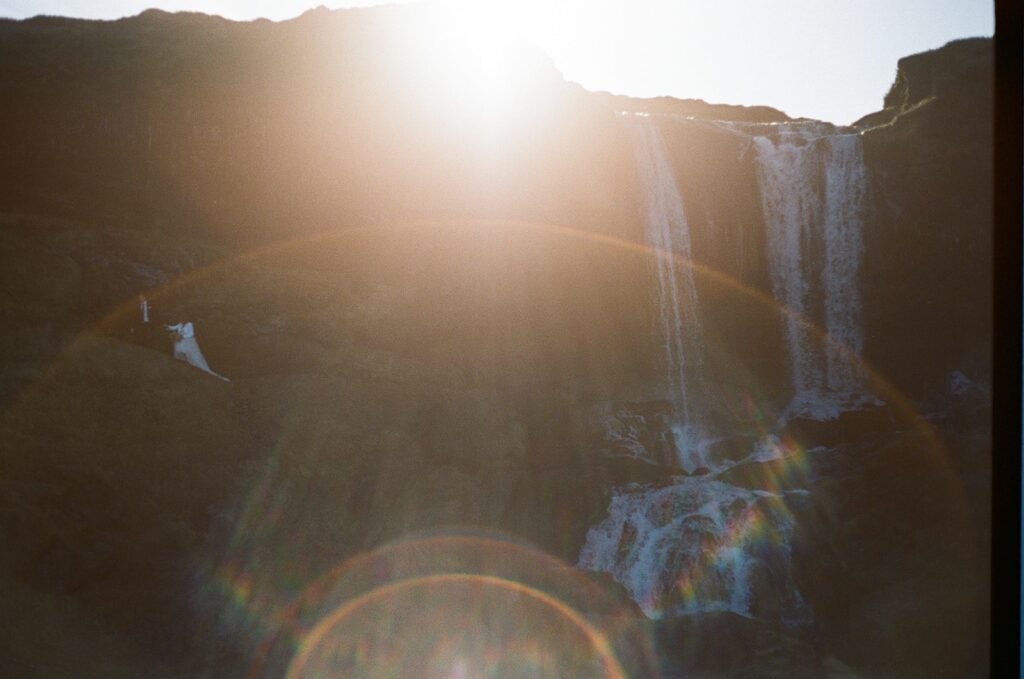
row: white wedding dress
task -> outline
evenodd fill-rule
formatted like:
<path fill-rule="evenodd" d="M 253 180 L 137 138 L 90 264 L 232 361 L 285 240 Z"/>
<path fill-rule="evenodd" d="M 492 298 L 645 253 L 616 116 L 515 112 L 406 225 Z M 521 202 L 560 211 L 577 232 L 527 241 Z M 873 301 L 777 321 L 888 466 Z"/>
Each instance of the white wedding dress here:
<path fill-rule="evenodd" d="M 190 321 L 166 326 L 168 330 L 175 334 L 174 357 L 225 381 L 231 380 L 211 370 L 201 351 L 195 338 L 194 327 Z"/>

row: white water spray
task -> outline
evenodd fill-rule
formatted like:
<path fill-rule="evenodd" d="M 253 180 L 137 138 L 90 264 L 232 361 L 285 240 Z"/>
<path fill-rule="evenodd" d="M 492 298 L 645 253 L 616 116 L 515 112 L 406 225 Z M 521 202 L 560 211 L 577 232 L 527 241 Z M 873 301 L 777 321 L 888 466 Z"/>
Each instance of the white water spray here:
<path fill-rule="evenodd" d="M 692 256 L 690 232 L 683 201 L 669 159 L 668 151 L 653 119 L 648 116 L 627 116 L 632 137 L 635 160 L 643 191 L 647 244 L 653 248 L 658 290 L 659 317 L 666 361 L 669 393 L 677 413 L 672 429 L 676 444 L 678 465 L 689 472 L 710 467 L 707 458 L 708 442 L 702 432 L 688 393 L 688 382 L 701 373 L 702 342 L 698 300 L 690 261 Z"/>
<path fill-rule="evenodd" d="M 824 226 L 825 230 L 826 257 L 824 274 L 826 326 L 830 335 L 836 341 L 828 343 L 826 361 L 828 388 L 834 392 L 851 394 L 860 390 L 862 378 L 855 363 L 841 353 L 841 346 L 857 355 L 862 351 L 864 338 L 861 320 L 861 303 L 858 282 L 859 267 L 863 252 L 863 216 L 866 193 L 866 177 L 861 139 L 857 134 L 845 134 L 831 137 L 828 157 L 825 168 L 826 213 Z"/>
<path fill-rule="evenodd" d="M 651 618 L 711 611 L 727 611 L 750 617 L 762 611 L 766 594 L 777 597 L 776 614 L 791 621 L 806 616 L 807 610 L 792 581 L 788 543 L 794 523 L 779 495 L 762 491 L 745 489 L 706 478 L 676 478 L 671 485 L 660 487 L 630 486 L 613 496 L 607 520 L 591 528 L 579 559 L 579 567 L 607 572 L 629 590 L 644 612 Z M 773 580 L 764 591 L 754 591 L 752 584 L 754 571 Z"/>
<path fill-rule="evenodd" d="M 828 420 L 871 399 L 864 392 L 857 356 L 864 347 L 858 277 L 863 248 L 862 232 L 866 190 L 866 179 L 860 135 L 828 133 L 821 123 L 783 125 L 771 136 L 755 136 L 773 290 L 777 299 L 788 308 L 785 331 L 794 394 L 787 413 Z M 814 336 L 806 319 L 821 318 L 827 338 L 823 346 Z"/>
<path fill-rule="evenodd" d="M 787 621 L 804 620 L 809 613 L 792 580 L 789 552 L 793 521 L 780 494 L 742 488 L 717 480 L 726 469 L 739 464 L 780 459 L 785 453 L 769 439 L 754 447 L 746 460 L 715 462 L 709 456 L 710 441 L 699 413 L 699 402 L 689 396 L 701 388 L 702 337 L 694 275 L 686 262 L 692 256 L 689 229 L 682 199 L 655 119 L 645 116 L 627 116 L 644 197 L 647 242 L 655 251 L 658 308 L 670 394 L 675 410 L 668 425 L 675 444 L 679 465 L 691 473 L 703 467 L 709 475 L 673 478 L 666 486 L 625 486 L 614 491 L 606 519 L 590 529 L 577 564 L 581 568 L 606 572 L 626 587 L 649 617 L 727 610 L 745 616 L 778 616 Z M 608 438 L 621 446 L 629 456 L 654 461 L 642 441 L 656 438 L 658 422 L 624 411 L 609 415 Z M 799 243 L 787 243 L 786 238 L 800 240 L 801 220 L 810 224 L 818 215 L 802 217 L 817 205 L 809 196 L 804 202 L 786 206 L 798 228 L 782 233 L 773 245 L 781 257 L 796 252 L 790 266 L 799 271 Z M 787 303 L 800 304 L 807 292 L 782 275 L 777 284 L 791 295 Z M 809 386 L 819 378 L 807 368 L 800 379 Z M 789 172 L 788 161 L 780 159 L 778 172 Z"/>

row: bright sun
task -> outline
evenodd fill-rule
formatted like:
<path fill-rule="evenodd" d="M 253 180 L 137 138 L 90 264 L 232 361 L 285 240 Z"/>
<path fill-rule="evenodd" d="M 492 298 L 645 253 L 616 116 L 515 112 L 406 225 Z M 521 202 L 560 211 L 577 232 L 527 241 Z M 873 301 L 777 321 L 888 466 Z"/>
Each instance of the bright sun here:
<path fill-rule="evenodd" d="M 409 44 L 416 46 L 415 53 L 426 62 L 417 65 L 433 80 L 440 76 L 438 91 L 432 94 L 438 104 L 457 120 L 472 125 L 469 131 L 484 132 L 497 127 L 520 107 L 528 104 L 529 95 L 522 86 L 529 81 L 530 62 L 524 47 L 515 14 L 507 5 L 494 2 L 451 2 L 440 5 L 440 11 L 430 12 L 425 22 L 410 27 Z"/>

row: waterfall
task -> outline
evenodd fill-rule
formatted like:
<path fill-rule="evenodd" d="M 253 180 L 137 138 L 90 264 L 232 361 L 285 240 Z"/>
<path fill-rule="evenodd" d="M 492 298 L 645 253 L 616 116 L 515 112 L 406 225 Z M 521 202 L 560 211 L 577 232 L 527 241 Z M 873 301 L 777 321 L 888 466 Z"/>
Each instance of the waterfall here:
<path fill-rule="evenodd" d="M 663 441 L 663 431 L 670 429 L 679 466 L 691 473 L 702 467 L 710 473 L 703 476 L 672 477 L 659 484 L 623 486 L 614 490 L 606 519 L 589 530 L 577 563 L 580 568 L 606 572 L 627 588 L 646 614 L 653 618 L 713 611 L 727 611 L 750 617 L 772 617 L 789 622 L 803 621 L 810 614 L 793 581 L 788 550 L 794 525 L 783 495 L 806 492 L 747 489 L 719 480 L 732 465 L 783 459 L 786 455 L 775 438 L 754 446 L 747 458 L 737 461 L 710 461 L 708 428 L 701 416 L 700 402 L 689 396 L 704 390 L 701 367 L 703 349 L 698 300 L 691 268 L 680 261 L 692 257 L 686 211 L 655 118 L 631 115 L 625 117 L 632 139 L 643 199 L 647 244 L 653 249 L 659 319 L 672 411 L 667 421 L 656 407 L 640 405 L 609 410 L 606 439 L 631 457 L 654 461 L 650 447 Z M 800 266 L 800 237 L 818 218 L 818 203 L 809 195 L 805 200 L 785 204 L 798 228 L 778 234 L 772 245 L 798 275 L 780 275 L 777 282 L 790 296 L 786 302 L 800 306 L 807 293 Z M 801 381 L 810 388 L 819 378 L 810 362 L 801 361 Z M 849 267 L 841 248 L 830 267 Z M 835 231 L 849 231 L 838 207 Z M 789 172 L 792 158 L 779 159 L 778 172 Z M 809 340 L 795 334 L 793 341 L 809 345 Z M 837 319 L 848 320 L 838 308 Z"/>
<path fill-rule="evenodd" d="M 814 123 L 780 125 L 771 136 L 755 136 L 773 294 L 790 312 L 785 319 L 785 335 L 789 357 L 793 394 L 787 413 L 828 420 L 869 400 L 863 389 L 863 378 L 855 358 L 863 348 L 858 274 L 862 252 L 862 225 L 866 191 L 866 181 L 861 140 L 858 134 L 835 133 L 830 126 Z M 816 337 L 806 319 L 818 319 L 828 338 L 823 341 Z"/>
<path fill-rule="evenodd" d="M 830 390 L 841 393 L 853 393 L 861 389 L 861 378 L 852 362 L 840 354 L 840 347 L 845 346 L 849 351 L 859 354 L 863 348 L 860 294 L 858 286 L 858 272 L 863 250 L 862 230 L 866 190 L 866 176 L 861 138 L 856 134 L 833 135 L 829 140 L 829 153 L 825 168 L 826 201 L 825 228 L 826 257 L 824 278 L 825 288 L 825 313 L 827 332 L 838 342 L 827 345 L 827 383 Z"/>
<path fill-rule="evenodd" d="M 652 249 L 657 283 L 658 314 L 667 372 L 668 389 L 676 414 L 672 428 L 679 465 L 690 472 L 702 467 L 708 468 L 706 437 L 702 433 L 688 394 L 688 379 L 698 375 L 700 370 L 702 347 L 698 300 L 690 260 L 692 256 L 689 227 L 682 197 L 669 161 L 669 154 L 653 119 L 645 115 L 628 115 L 629 130 L 632 137 L 635 160 L 643 192 L 646 240 Z"/>
<path fill-rule="evenodd" d="M 670 424 L 679 464 L 690 473 L 701 466 L 710 472 L 703 476 L 673 477 L 656 484 L 632 484 L 614 489 L 606 518 L 590 528 L 577 563 L 582 568 L 606 572 L 628 589 L 648 617 L 718 611 L 794 623 L 809 620 L 810 612 L 797 589 L 791 572 L 790 543 L 795 524 L 787 506 L 787 495 L 808 493 L 807 489 L 751 489 L 726 483 L 729 467 L 774 460 L 784 468 L 805 463 L 799 453 L 791 458 L 777 438 L 768 433 L 741 461 L 709 461 L 707 430 L 695 395 L 705 390 L 701 375 L 702 339 L 697 295 L 690 267 L 679 264 L 692 256 L 685 209 L 656 120 L 668 120 L 634 115 L 627 117 L 642 188 L 647 242 L 654 250 L 657 301 L 670 396 L 674 406 Z M 774 297 L 787 310 L 783 324 L 793 394 L 784 418 L 793 415 L 825 420 L 870 401 L 856 357 L 864 346 L 859 285 L 866 178 L 860 137 L 823 123 L 754 124 L 720 123 L 721 127 L 747 138 L 756 155 L 766 233 L 767 258 Z M 618 409 L 606 437 L 632 457 L 653 460 L 647 442 L 663 441 L 666 424 L 650 407 Z M 807 320 L 812 319 L 825 333 L 824 340 Z"/>
<path fill-rule="evenodd" d="M 607 572 L 628 589 L 649 618 L 709 611 L 729 611 L 743 616 L 774 615 L 791 622 L 806 618 L 808 611 L 792 580 L 789 550 L 793 521 L 780 494 L 745 489 L 715 480 L 682 477 L 663 487 L 630 486 L 617 492 L 612 499 L 607 519 L 590 529 L 577 565 L 582 568 Z"/>

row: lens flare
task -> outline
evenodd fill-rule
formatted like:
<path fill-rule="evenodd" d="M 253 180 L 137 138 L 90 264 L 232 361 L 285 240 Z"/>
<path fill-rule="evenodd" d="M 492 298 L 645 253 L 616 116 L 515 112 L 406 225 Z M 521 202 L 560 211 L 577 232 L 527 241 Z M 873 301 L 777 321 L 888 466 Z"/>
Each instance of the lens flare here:
<path fill-rule="evenodd" d="M 477 676 L 486 677 L 566 676 L 625 677 L 624 672 L 604 635 L 577 612 L 542 591 L 500 577 L 457 573 L 425 576 L 386 585 L 348 602 L 324 619 L 302 641 L 300 649 L 286 675 L 288 679 L 325 676 L 406 676 L 431 677 Z"/>
<path fill-rule="evenodd" d="M 553 557 L 507 537 L 446 533 L 400 541 L 355 557 L 329 571 L 312 584 L 285 609 L 276 612 L 273 628 L 258 650 L 250 677 L 346 676 L 353 671 L 360 676 L 593 676 L 598 677 L 657 676 L 657 665 L 645 623 L 629 602 L 615 598 L 585 575 Z"/>
<path fill-rule="evenodd" d="M 292 640 L 301 639 L 327 613 L 299 593 L 320 571 L 303 561 L 303 548 L 271 541 L 267 536 L 280 533 L 289 491 L 269 471 L 265 478 L 257 476 L 248 490 L 247 508 L 238 522 L 226 557 L 208 565 L 199 575 L 205 584 L 222 589 L 242 626 L 257 633 L 279 633 L 289 627 Z M 563 225 L 503 220 L 423 220 L 404 223 L 330 230 L 272 244 L 197 269 L 146 294 L 154 303 L 171 302 L 176 296 L 236 271 L 236 267 L 272 260 L 304 250 L 377 238 L 390 227 L 408 232 L 460 228 L 511 234 L 553 234 L 593 246 L 615 249 L 650 257 L 659 254 L 644 244 Z M 64 388 L 97 350 L 103 334 L 119 336 L 136 311 L 134 297 L 75 339 L 10 403 L 4 419 L 42 427 L 39 404 L 50 390 Z M 956 539 L 974 544 L 961 482 L 935 429 L 916 412 L 912 403 L 860 358 L 850 353 L 849 358 L 861 363 L 878 393 L 892 406 L 896 418 L 925 442 L 926 462 L 937 471 L 943 485 L 935 491 L 952 507 L 958 522 Z M 808 471 L 807 454 L 798 436 L 777 428 L 777 423 L 759 397 L 740 386 L 733 395 L 734 409 L 747 421 L 757 422 L 765 440 L 763 471 L 766 485 L 759 486 L 774 493 L 789 488 Z M 675 257 L 680 266 L 689 266 L 705 283 L 746 298 L 784 318 L 795 315 L 806 324 L 818 342 L 836 344 L 821 329 L 766 294 L 697 262 Z M 760 518 L 752 514 L 730 525 L 729 535 L 733 542 L 767 537 Z M 684 599 L 700 590 L 703 574 L 698 568 L 684 574 L 674 585 Z M 541 591 L 548 591 L 536 582 L 515 572 L 481 570 L 479 574 L 507 579 Z M 356 588 L 342 596 L 325 595 L 333 610 L 354 597 L 364 596 L 367 590 Z M 708 546 L 705 562 L 728 555 L 728 540 Z M 472 671 L 468 655 L 463 665 L 453 659 L 452 674 Z M 435 570 L 401 573 L 404 579 L 442 574 Z M 229 392 L 244 385 L 216 383 L 208 389 Z M 572 597 L 558 596 L 570 608 L 582 610 Z M 541 610 L 557 610 L 535 598 Z M 615 635 L 601 627 L 616 649 Z M 387 582 L 369 581 L 373 588 L 387 586 Z M 289 641 L 284 656 L 290 658 L 294 648 Z M 314 609 L 319 613 L 314 619 L 305 614 Z M 304 606 L 291 606 L 298 597 Z M 276 647 L 280 634 L 269 644 Z M 16 464 L 27 468 L 27 460 Z"/>

